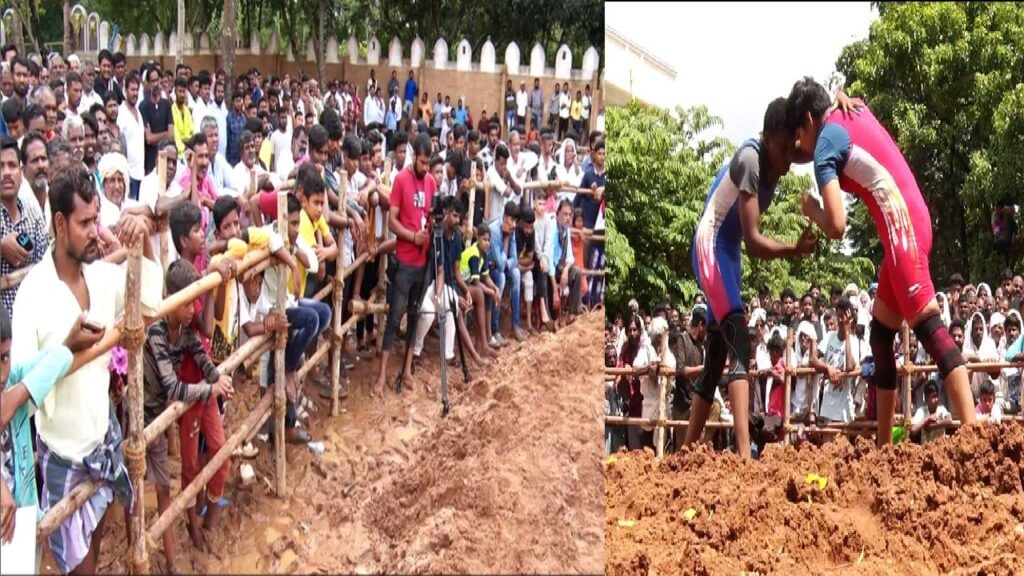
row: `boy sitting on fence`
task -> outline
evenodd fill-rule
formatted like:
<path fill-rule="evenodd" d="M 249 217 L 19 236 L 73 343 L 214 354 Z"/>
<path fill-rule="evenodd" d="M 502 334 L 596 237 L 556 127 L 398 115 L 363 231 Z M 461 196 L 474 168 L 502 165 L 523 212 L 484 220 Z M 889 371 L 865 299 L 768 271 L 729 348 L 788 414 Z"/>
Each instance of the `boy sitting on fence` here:
<path fill-rule="evenodd" d="M 489 258 L 491 235 L 488 225 L 483 223 L 476 227 L 476 242 L 465 248 L 460 256 L 459 270 L 471 296 L 477 324 L 477 337 L 474 343 L 475 348 L 483 357 L 498 357 L 498 351 L 490 347 L 491 310 L 495 302 L 500 301 L 501 294 L 490 277 L 489 269 L 492 262 Z"/>
<path fill-rule="evenodd" d="M 145 426 L 149 425 L 164 411 L 169 401 L 205 403 L 212 397 L 229 399 L 233 393 L 230 375 L 222 375 L 204 350 L 199 334 L 191 326 L 196 312 L 193 302 L 189 301 L 170 312 L 168 316 L 149 326 L 144 351 L 144 408 Z M 162 432 L 147 449 L 146 480 L 155 483 L 159 511 L 162 515 L 170 505 L 170 472 L 168 462 L 168 440 Z M 179 259 L 169 265 L 166 280 L 166 289 L 168 296 L 176 294 L 200 278 L 190 261 Z M 186 352 L 194 359 L 204 376 L 206 382 L 193 384 L 183 383 L 178 376 Z M 168 573 L 174 573 L 175 544 L 172 529 L 163 533 L 163 543 Z M 131 524 L 126 517 L 126 526 L 130 529 Z"/>

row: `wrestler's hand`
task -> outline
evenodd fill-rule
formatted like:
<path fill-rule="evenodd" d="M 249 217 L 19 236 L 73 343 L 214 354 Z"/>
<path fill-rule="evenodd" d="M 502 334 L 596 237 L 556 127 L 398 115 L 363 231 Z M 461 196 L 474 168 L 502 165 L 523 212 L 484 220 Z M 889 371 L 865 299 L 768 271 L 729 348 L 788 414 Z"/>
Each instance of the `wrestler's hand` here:
<path fill-rule="evenodd" d="M 849 98 L 849 96 L 842 90 L 837 91 L 835 107 L 844 113 L 845 116 L 850 117 L 854 114 L 859 114 L 860 106 Z"/>
<path fill-rule="evenodd" d="M 798 254 L 810 254 L 814 252 L 817 242 L 817 238 L 814 234 L 811 226 L 807 226 L 802 233 L 796 244 L 796 249 Z"/>
<path fill-rule="evenodd" d="M 813 220 L 814 220 L 814 215 L 821 210 L 821 208 L 817 198 L 812 194 L 810 190 L 806 190 L 803 194 L 800 204 L 801 211 L 803 215 Z"/>

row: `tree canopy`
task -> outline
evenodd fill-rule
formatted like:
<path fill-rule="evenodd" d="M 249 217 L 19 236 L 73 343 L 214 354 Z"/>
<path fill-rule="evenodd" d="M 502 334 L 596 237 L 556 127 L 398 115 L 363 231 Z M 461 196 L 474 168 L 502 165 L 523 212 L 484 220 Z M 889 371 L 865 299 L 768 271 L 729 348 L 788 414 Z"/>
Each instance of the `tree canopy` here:
<path fill-rule="evenodd" d="M 880 17 L 872 24 L 869 38 L 847 45 L 837 60 L 837 69 L 846 76 L 846 92 L 863 98 L 898 143 L 919 184 L 933 219 L 933 247 L 930 261 L 933 280 L 942 287 L 952 272 L 960 272 L 972 282 L 997 280 L 1002 268 L 1015 266 L 1020 271 L 1021 244 L 1007 256 L 994 251 L 990 225 L 996 204 L 1024 204 L 1020 183 L 1024 177 L 1024 119 L 1020 112 L 1024 103 L 1024 6 L 1014 3 L 903 3 L 878 2 Z M 862 206 L 855 207 L 848 234 L 860 254 L 880 263 L 881 251 L 873 225 Z"/>
<path fill-rule="evenodd" d="M 325 4 L 325 35 L 343 38 L 353 35 L 364 44 L 374 34 L 385 47 L 395 35 L 408 47 L 417 35 L 429 44 L 441 37 L 446 38 L 453 58 L 458 40 L 465 37 L 477 52 L 489 37 L 500 55 L 508 42 L 515 41 L 526 55 L 535 42 L 540 42 L 552 61 L 560 44 L 566 43 L 573 52 L 574 62 L 581 62 L 583 53 L 591 45 L 597 47 L 603 59 L 604 17 L 603 3 L 597 0 L 510 0 L 506 2 L 460 2 L 453 0 L 436 0 L 425 2 L 369 2 L 353 0 L 237 0 L 237 30 L 246 41 L 253 30 L 262 31 L 265 42 L 272 30 L 278 31 L 283 46 L 291 45 L 296 54 L 304 54 L 306 39 L 315 37 L 321 3 Z M 168 32 L 176 30 L 177 0 L 152 0 L 148 2 L 125 2 L 121 0 L 82 0 L 83 6 L 120 27 L 122 34 Z M 225 3 L 221 0 L 186 0 L 186 29 L 193 32 L 208 31 L 213 39 L 219 32 Z M 17 0 L 27 8 L 39 13 L 37 26 L 40 38 L 55 41 L 62 37 L 62 4 L 54 0 Z"/>
<path fill-rule="evenodd" d="M 609 309 L 623 309 L 630 298 L 635 298 L 646 307 L 665 300 L 674 306 L 691 305 L 698 290 L 691 263 L 692 242 L 708 189 L 717 171 L 732 155 L 735 147 L 723 137 L 708 137 L 708 129 L 722 123 L 703 106 L 686 109 L 677 108 L 674 115 L 663 109 L 647 107 L 635 101 L 625 106 L 608 109 L 607 163 L 611 176 L 607 196 L 607 259 L 610 277 L 606 299 Z M 804 259 L 752 260 L 743 251 L 743 293 L 746 298 L 763 288 L 777 294 L 786 286 L 801 294 L 813 281 L 825 286 L 855 282 L 864 287 L 874 277 L 875 267 L 865 258 L 843 256 L 839 242 L 821 239 L 816 253 Z M 806 224 L 799 208 L 801 193 L 811 185 L 809 177 L 788 174 L 780 181 L 774 203 L 761 218 L 760 227 L 765 235 L 794 243 Z"/>

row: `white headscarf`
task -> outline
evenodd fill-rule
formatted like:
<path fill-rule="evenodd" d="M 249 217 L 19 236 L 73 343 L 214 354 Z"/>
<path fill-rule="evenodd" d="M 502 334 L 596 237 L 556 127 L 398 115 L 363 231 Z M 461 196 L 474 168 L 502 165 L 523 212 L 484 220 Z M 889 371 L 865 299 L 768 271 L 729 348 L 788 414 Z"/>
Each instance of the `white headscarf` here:
<path fill-rule="evenodd" d="M 109 153 L 103 155 L 99 161 L 97 169 L 99 173 L 101 181 L 105 181 L 107 177 L 119 171 L 126 185 L 129 183 L 129 167 L 128 162 L 125 156 L 119 153 Z"/>
<path fill-rule="evenodd" d="M 988 333 L 988 329 L 983 315 L 979 312 L 975 312 L 971 317 L 966 326 L 966 332 L 964 340 L 964 347 L 963 351 L 966 353 L 974 353 L 981 356 L 987 347 L 988 342 L 992 344 L 994 351 L 994 345 Z M 980 321 L 983 328 L 983 332 L 981 344 L 977 346 L 973 343 L 973 327 L 977 321 Z"/>
<path fill-rule="evenodd" d="M 758 307 L 752 311 L 748 324 L 748 328 L 755 327 L 758 321 L 765 322 L 766 320 L 766 311 L 763 309 Z"/>
<path fill-rule="evenodd" d="M 939 292 L 936 294 L 936 298 L 940 303 L 940 317 L 944 325 L 948 328 L 951 323 L 950 307 L 949 306 L 948 298 L 943 292 Z"/>
<path fill-rule="evenodd" d="M 982 282 L 978 284 L 976 294 L 977 296 L 981 296 L 982 289 L 983 287 L 987 296 L 990 297 L 992 296 L 992 291 L 990 287 L 987 283 Z"/>

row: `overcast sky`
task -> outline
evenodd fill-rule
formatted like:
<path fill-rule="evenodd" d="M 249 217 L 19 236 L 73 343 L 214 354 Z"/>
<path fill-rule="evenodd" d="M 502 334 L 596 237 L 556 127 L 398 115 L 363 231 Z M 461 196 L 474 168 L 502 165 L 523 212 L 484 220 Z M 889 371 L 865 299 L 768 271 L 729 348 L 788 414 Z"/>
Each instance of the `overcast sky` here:
<path fill-rule="evenodd" d="M 842 48 L 853 41 L 867 37 L 870 24 L 877 16 L 868 2 L 848 3 L 697 3 L 660 4 L 610 2 L 604 6 L 607 23 L 675 68 L 677 72 L 677 88 L 674 103 L 685 106 L 705 104 L 711 113 L 724 119 L 724 135 L 737 145 L 760 131 L 766 106 L 775 97 L 787 95 L 794 82 L 805 74 L 825 83 Z"/>

